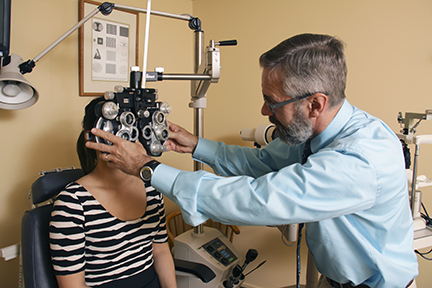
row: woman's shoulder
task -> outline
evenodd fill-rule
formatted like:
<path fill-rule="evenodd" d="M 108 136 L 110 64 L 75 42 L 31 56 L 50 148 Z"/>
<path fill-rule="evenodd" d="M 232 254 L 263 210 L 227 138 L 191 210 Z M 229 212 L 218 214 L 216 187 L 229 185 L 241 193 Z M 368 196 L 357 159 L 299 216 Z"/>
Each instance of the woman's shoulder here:
<path fill-rule="evenodd" d="M 72 182 L 68 184 L 67 184 L 63 190 L 58 194 L 56 199 L 69 200 L 67 199 L 74 201 L 81 202 L 85 201 L 85 198 L 91 197 L 91 194 L 80 184 L 76 182 Z"/>

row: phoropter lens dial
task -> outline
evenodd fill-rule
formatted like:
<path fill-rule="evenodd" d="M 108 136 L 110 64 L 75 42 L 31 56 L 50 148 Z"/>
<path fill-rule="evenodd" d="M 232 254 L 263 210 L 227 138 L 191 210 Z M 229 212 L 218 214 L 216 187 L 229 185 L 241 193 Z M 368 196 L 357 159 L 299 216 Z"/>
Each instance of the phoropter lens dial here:
<path fill-rule="evenodd" d="M 118 108 L 117 104 L 111 101 L 107 101 L 109 102 L 104 103 L 102 107 L 102 113 L 103 117 L 107 119 L 112 120 L 116 118 L 118 114 Z"/>

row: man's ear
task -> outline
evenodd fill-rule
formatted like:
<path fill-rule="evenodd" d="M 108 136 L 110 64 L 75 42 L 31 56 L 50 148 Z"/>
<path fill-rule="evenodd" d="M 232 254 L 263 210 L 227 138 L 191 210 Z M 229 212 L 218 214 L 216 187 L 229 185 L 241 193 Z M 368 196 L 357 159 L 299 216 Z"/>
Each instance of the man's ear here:
<path fill-rule="evenodd" d="M 317 93 L 309 97 L 309 104 L 308 102 L 309 113 L 310 117 L 315 118 L 319 116 L 324 110 L 328 102 L 328 96 L 322 93 Z"/>

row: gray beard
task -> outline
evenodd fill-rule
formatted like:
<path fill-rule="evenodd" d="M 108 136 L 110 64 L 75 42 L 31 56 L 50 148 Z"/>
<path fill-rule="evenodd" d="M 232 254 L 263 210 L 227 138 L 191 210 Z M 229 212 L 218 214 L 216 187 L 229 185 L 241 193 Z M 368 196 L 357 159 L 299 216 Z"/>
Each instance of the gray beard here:
<path fill-rule="evenodd" d="M 313 133 L 312 126 L 310 122 L 301 112 L 296 109 L 293 119 L 289 124 L 288 127 L 283 126 L 273 115 L 269 117 L 270 122 L 276 125 L 275 131 L 277 136 L 285 143 L 292 146 L 296 146 L 306 142 L 308 139 L 312 138 Z"/>

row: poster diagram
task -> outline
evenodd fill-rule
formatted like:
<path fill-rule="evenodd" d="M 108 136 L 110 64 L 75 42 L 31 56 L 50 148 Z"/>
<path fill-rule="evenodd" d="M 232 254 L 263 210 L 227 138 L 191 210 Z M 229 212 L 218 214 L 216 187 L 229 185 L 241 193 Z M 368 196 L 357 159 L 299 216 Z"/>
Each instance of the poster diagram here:
<path fill-rule="evenodd" d="M 129 25 L 93 18 L 92 23 L 92 80 L 113 81 L 128 81 L 129 45 Z"/>

